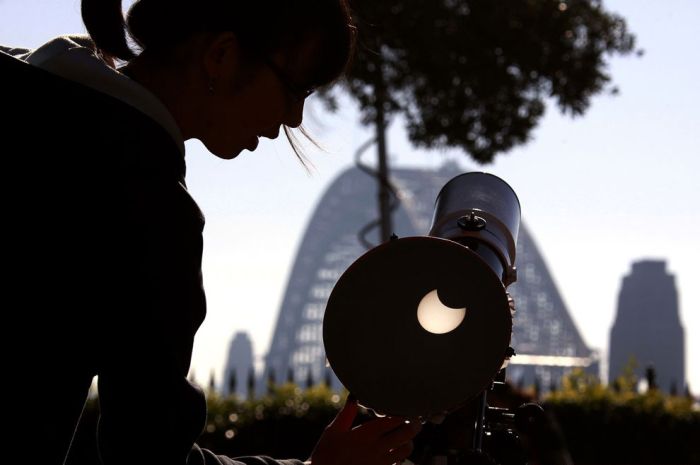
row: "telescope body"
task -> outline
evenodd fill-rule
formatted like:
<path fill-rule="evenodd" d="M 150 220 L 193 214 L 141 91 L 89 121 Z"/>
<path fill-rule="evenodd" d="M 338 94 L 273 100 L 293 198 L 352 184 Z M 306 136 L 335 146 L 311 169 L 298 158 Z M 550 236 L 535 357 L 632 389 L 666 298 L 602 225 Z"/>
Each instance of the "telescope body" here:
<path fill-rule="evenodd" d="M 483 258 L 507 286 L 516 280 L 515 264 L 516 246 L 521 214 L 519 201 L 513 189 L 499 177 L 484 172 L 469 172 L 458 176 L 449 181 L 441 190 L 437 197 L 429 235 L 454 240 L 467 246 Z"/>
<path fill-rule="evenodd" d="M 506 286 L 515 280 L 515 247 L 520 217 L 519 201 L 510 186 L 496 176 L 478 172 L 459 175 L 446 184 L 437 197 L 430 235 L 392 239 L 370 250 L 355 261 L 341 276 L 330 295 L 323 323 L 323 339 L 329 364 L 340 381 L 365 406 L 381 414 L 428 418 L 443 415 L 460 407 L 486 390 L 507 359 L 512 329 L 512 317 Z"/>

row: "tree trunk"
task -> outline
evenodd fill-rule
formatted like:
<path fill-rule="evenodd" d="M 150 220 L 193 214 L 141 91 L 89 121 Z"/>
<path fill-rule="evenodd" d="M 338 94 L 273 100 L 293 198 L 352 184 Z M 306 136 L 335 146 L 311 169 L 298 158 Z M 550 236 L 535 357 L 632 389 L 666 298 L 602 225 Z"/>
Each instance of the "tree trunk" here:
<path fill-rule="evenodd" d="M 392 222 L 390 205 L 389 172 L 387 159 L 386 138 L 386 117 L 384 109 L 385 99 L 385 85 L 383 77 L 381 59 L 380 59 L 377 68 L 375 87 L 375 107 L 376 113 L 375 124 L 377 145 L 378 167 L 378 197 L 380 217 L 380 243 L 389 240 L 392 234 Z"/>

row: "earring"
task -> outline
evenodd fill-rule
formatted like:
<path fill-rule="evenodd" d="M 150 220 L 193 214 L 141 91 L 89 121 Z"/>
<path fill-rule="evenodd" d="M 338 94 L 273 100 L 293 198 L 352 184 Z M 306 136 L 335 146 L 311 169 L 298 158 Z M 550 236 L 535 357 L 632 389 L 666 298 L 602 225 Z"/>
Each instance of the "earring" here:
<path fill-rule="evenodd" d="M 211 79 L 208 84 L 208 90 L 210 94 L 214 94 L 214 87 L 213 82 Z"/>

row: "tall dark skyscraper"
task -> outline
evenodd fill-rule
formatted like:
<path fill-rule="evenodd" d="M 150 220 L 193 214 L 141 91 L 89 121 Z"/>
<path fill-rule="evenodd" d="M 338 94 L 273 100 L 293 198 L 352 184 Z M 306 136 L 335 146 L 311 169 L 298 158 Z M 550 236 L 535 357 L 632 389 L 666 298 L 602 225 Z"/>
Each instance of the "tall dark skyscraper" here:
<path fill-rule="evenodd" d="M 638 376 L 643 377 L 646 369 L 650 365 L 654 365 L 658 388 L 668 392 L 673 386 L 681 393 L 685 386 L 685 361 L 684 334 L 679 315 L 678 297 L 673 274 L 667 273 L 665 260 L 644 260 L 633 263 L 631 273 L 623 278 L 618 300 L 617 315 L 610 334 L 609 379 L 610 383 L 620 375 L 633 357 L 636 362 Z"/>
<path fill-rule="evenodd" d="M 247 332 L 237 332 L 232 339 L 222 381 L 222 391 L 224 395 L 233 394 L 233 390 L 241 398 L 246 398 L 248 394 L 248 378 L 253 367 L 253 349 L 251 340 Z"/>
<path fill-rule="evenodd" d="M 321 199 L 309 224 L 292 269 L 271 345 L 266 358 L 265 373 L 272 372 L 277 380 L 286 379 L 286 374 L 292 372 L 297 383 L 305 383 L 309 376 L 317 382 L 328 377 L 322 337 L 322 322 L 326 304 L 335 283 L 348 266 L 366 250 L 358 239 L 358 233 L 369 223 L 377 219 L 376 181 L 358 168 L 351 168 L 342 173 L 332 184 Z M 545 390 L 553 384 L 557 384 L 562 375 L 578 366 L 597 372 L 597 355 L 585 345 L 526 226 L 521 224 L 517 247 L 518 282 L 508 288 L 515 300 L 517 309 L 511 343 L 518 355 L 512 359 L 507 372 L 511 380 L 531 384 L 537 379 Z M 453 164 L 437 170 L 400 168 L 392 170 L 392 180 L 398 192 L 401 204 L 394 214 L 394 231 L 401 237 L 427 234 L 431 222 L 435 200 L 442 186 L 464 170 Z M 377 245 L 379 239 L 376 228 L 366 238 Z M 339 387 L 338 380 L 332 377 L 334 387 Z M 526 215 L 528 206 L 522 206 Z"/>

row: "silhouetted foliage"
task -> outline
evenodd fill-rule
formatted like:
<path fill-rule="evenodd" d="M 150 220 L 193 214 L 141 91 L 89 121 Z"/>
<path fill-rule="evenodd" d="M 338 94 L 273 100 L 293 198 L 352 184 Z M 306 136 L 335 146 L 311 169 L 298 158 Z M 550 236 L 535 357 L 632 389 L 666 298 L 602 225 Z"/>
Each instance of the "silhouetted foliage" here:
<path fill-rule="evenodd" d="M 614 382 L 615 388 L 603 386 L 596 377 L 578 370 L 563 380 L 562 387 L 557 391 L 549 394 L 544 404 L 544 408 L 554 413 L 564 432 L 570 453 L 577 465 L 594 464 L 677 464 L 700 463 L 700 444 L 687 438 L 700 437 L 700 411 L 692 398 L 668 395 L 657 389 L 649 389 L 641 394 L 637 392 L 638 381 L 630 368 Z"/>
<path fill-rule="evenodd" d="M 653 390 L 658 389 L 656 371 L 653 365 L 649 365 L 645 370 L 645 377 L 647 384 L 648 390 Z"/>
<path fill-rule="evenodd" d="M 541 440 L 549 451 L 566 447 L 576 465 L 597 464 L 681 464 L 700 463 L 700 441 L 689 440 L 700 436 L 700 412 L 691 397 L 666 395 L 657 389 L 640 395 L 636 390 L 636 379 L 621 379 L 618 392 L 601 384 L 597 378 L 582 371 L 576 371 L 563 380 L 557 391 L 548 394 L 542 404 L 557 431 L 548 431 Z M 334 417 L 345 401 L 346 393 L 333 392 L 322 383 L 305 390 L 291 382 L 273 386 L 270 394 L 259 398 L 243 400 L 236 396 L 223 397 L 211 392 L 208 398 L 208 419 L 198 444 L 218 454 L 237 456 L 262 454 L 280 458 L 307 459 L 324 428 Z M 66 465 L 99 465 L 95 438 L 98 410 L 97 400 L 91 399 L 87 404 Z M 431 437 L 429 424 L 418 439 L 417 447 L 424 441 L 441 441 L 464 428 L 473 427 L 473 418 L 468 416 L 463 418 L 456 412 L 447 418 L 440 428 L 449 430 L 450 434 Z M 513 392 L 503 396 L 490 395 L 490 405 L 513 408 L 532 399 L 527 394 L 510 387 Z M 41 446 L 41 425 L 37 424 L 37 447 Z M 358 422 L 368 420 L 369 414 L 362 414 Z M 158 411 L 158 399 L 154 397 L 153 409 Z M 504 461 L 509 451 L 499 451 Z M 144 412 L 145 419 L 155 417 Z"/>
<path fill-rule="evenodd" d="M 402 114 L 406 117 L 409 139 L 417 146 L 429 148 L 459 147 L 478 162 L 487 163 L 497 154 L 525 142 L 544 113 L 546 99 L 552 97 L 562 112 L 580 116 L 589 107 L 592 96 L 604 90 L 611 80 L 607 70 L 606 57 L 635 51 L 634 36 L 629 33 L 623 18 L 604 9 L 600 0 L 478 1 L 474 0 L 356 0 L 352 2 L 358 26 L 358 52 L 345 84 L 351 95 L 360 103 L 363 124 L 376 124 L 377 108 L 381 105 L 388 119 L 394 114 Z"/>
<path fill-rule="evenodd" d="M 335 416 L 345 401 L 346 393 L 333 392 L 323 385 L 318 385 L 305 390 L 292 382 L 273 386 L 271 393 L 260 398 L 244 401 L 229 397 L 209 396 L 208 401 L 208 421 L 204 432 L 198 441 L 198 445 L 228 456 L 257 455 L 262 454 L 280 458 L 297 458 L 303 460 L 307 459 L 323 430 Z"/>

